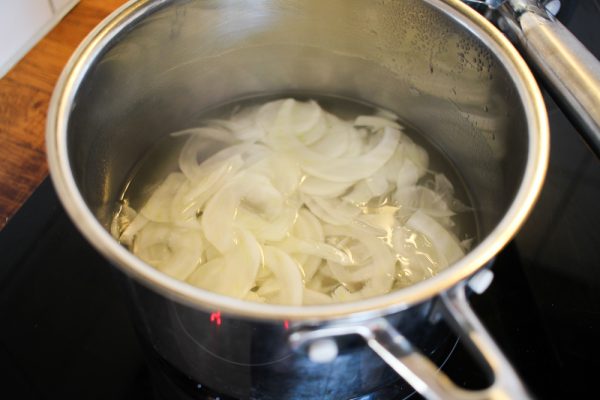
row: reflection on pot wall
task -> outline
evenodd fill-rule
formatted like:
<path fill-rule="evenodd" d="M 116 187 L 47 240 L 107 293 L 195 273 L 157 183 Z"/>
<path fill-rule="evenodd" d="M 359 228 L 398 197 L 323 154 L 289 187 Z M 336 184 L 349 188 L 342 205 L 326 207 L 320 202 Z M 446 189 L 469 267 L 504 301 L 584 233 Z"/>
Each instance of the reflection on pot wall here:
<path fill-rule="evenodd" d="M 99 210 L 100 219 L 108 226 L 113 203 L 133 165 L 160 136 L 192 126 L 200 111 L 210 106 L 253 94 L 302 91 L 356 98 L 390 109 L 425 134 L 451 158 L 462 173 L 481 210 L 483 231 L 489 231 L 503 212 L 497 203 L 499 194 L 507 201 L 512 198 L 524 160 L 524 154 L 515 151 L 506 161 L 507 149 L 524 146 L 527 137 L 510 133 L 526 131 L 523 114 L 515 89 L 499 60 L 462 28 L 421 1 L 406 1 L 364 8 L 366 3 L 356 0 L 351 4 L 282 2 L 243 7 L 239 2 L 181 2 L 159 9 L 112 44 L 87 76 L 78 94 L 69 130 L 83 133 L 72 147 L 94 151 L 71 151 L 74 171 L 86 171 L 86 177 L 78 176 L 84 196 L 92 209 Z M 336 10 L 347 10 L 344 18 L 334 17 Z M 512 171 L 506 183 L 502 170 Z M 98 186 L 103 188 L 102 196 L 96 196 Z M 131 132 L 144 132 L 143 136 Z"/>

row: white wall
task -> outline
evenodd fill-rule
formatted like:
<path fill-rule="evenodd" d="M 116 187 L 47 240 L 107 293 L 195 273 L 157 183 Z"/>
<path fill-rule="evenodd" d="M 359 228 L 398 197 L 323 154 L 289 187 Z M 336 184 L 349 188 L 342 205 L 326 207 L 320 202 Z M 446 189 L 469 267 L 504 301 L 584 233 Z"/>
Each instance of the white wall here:
<path fill-rule="evenodd" d="M 0 78 L 4 75 L 65 15 L 79 0 L 0 0 Z"/>

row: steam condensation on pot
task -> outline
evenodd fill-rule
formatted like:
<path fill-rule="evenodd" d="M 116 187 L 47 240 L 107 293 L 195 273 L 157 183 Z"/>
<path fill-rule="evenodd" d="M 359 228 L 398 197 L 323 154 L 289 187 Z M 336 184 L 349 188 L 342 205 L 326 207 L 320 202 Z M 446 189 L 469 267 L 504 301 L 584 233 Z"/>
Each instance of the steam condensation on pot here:
<path fill-rule="evenodd" d="M 464 255 L 474 235 L 468 224 L 455 223 L 473 218 L 473 210 L 456 199 L 454 186 L 444 174 L 431 170 L 428 152 L 409 137 L 395 115 L 387 111 L 374 109 L 368 114 L 352 112 L 352 107 L 329 112 L 313 100 L 282 99 L 265 103 L 239 106 L 226 118 L 205 119 L 199 127 L 176 132 L 140 163 L 126 189 L 111 228 L 113 235 L 141 259 L 164 273 L 198 287 L 233 297 L 254 301 L 290 305 L 309 305 L 361 299 L 386 293 L 429 278 Z"/>

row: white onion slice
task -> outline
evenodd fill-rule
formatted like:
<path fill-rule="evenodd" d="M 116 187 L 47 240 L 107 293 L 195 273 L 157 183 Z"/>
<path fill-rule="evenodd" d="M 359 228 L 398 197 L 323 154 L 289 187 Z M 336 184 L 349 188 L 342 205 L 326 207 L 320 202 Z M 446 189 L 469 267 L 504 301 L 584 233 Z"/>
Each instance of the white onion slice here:
<path fill-rule="evenodd" d="M 302 196 L 302 199 L 310 211 L 321 220 L 333 225 L 351 225 L 353 220 L 361 213 L 361 209 L 354 205 L 337 199 L 326 199 L 318 197 Z"/>
<path fill-rule="evenodd" d="M 356 126 L 363 126 L 370 127 L 375 129 L 379 129 L 387 127 L 392 128 L 399 129 L 402 127 L 398 123 L 388 118 L 380 116 L 371 116 L 361 115 L 355 119 L 354 124 Z"/>
<path fill-rule="evenodd" d="M 329 115 L 327 119 L 329 126 L 327 133 L 316 142 L 310 145 L 310 150 L 327 157 L 335 158 L 344 156 L 349 149 L 351 143 L 354 143 L 353 135 L 358 135 L 352 125 L 338 119 Z"/>
<path fill-rule="evenodd" d="M 387 293 L 393 285 L 395 260 L 388 246 L 378 238 L 354 228 L 326 225 L 323 230 L 327 236 L 350 237 L 355 239 L 363 245 L 367 250 L 371 257 L 371 262 L 364 267 L 369 269 L 367 274 L 360 269 L 353 275 L 351 270 L 340 268 L 341 266 L 329 263 L 335 276 L 344 273 L 344 277 L 352 277 L 356 275 L 368 275 L 369 277 L 366 281 L 364 287 L 360 290 L 361 296 L 369 296 Z"/>
<path fill-rule="evenodd" d="M 180 187 L 182 185 L 187 181 L 185 177 L 182 173 L 176 172 L 170 174 L 153 192 L 140 212 L 145 217 L 151 221 L 160 222 L 170 222 L 171 218 L 169 205 Z"/>
<path fill-rule="evenodd" d="M 417 166 L 421 174 L 420 177 L 424 175 L 428 168 L 429 164 L 429 158 L 428 154 L 425 149 L 424 149 L 413 142 L 404 137 L 403 144 L 403 152 L 405 159 L 409 160 L 416 166 Z"/>
<path fill-rule="evenodd" d="M 295 223 L 292 229 L 291 233 L 299 238 L 304 239 L 308 239 L 318 241 L 324 241 L 324 235 L 322 226 L 317 217 L 305 208 L 302 208 L 298 211 L 298 215 Z"/>
<path fill-rule="evenodd" d="M 392 112 L 384 109 L 377 109 L 374 115 L 393 121 L 398 121 L 398 116 Z"/>
<path fill-rule="evenodd" d="M 232 248 L 232 250 L 222 257 L 216 258 L 217 262 L 211 261 L 201 266 L 188 278 L 188 282 L 196 286 L 221 294 L 237 298 L 241 298 L 245 297 L 255 284 L 255 280 L 259 270 L 261 259 L 261 251 L 259 245 L 251 233 L 239 228 L 235 233 L 236 246 Z"/>
<path fill-rule="evenodd" d="M 343 200 L 347 202 L 358 206 L 362 206 L 368 203 L 374 196 L 373 192 L 365 180 L 361 180 L 356 184 L 348 194 L 343 197 Z"/>
<path fill-rule="evenodd" d="M 301 268 L 303 272 L 303 277 L 305 283 L 310 281 L 315 275 L 318 272 L 319 268 L 323 263 L 322 258 L 315 256 L 309 256 L 304 258 L 302 263 L 299 262 L 298 264 Z M 297 260 L 299 255 L 292 256 Z"/>
<path fill-rule="evenodd" d="M 399 139 L 399 131 L 392 128 L 385 128 L 381 139 L 373 149 L 362 155 L 355 157 L 328 159 L 313 152 L 307 149 L 297 149 L 292 155 L 300 160 L 302 168 L 309 174 L 326 180 L 330 180 L 334 182 L 342 182 L 355 181 L 366 178 L 372 175 L 387 162 L 389 158 L 393 155 Z"/>
<path fill-rule="evenodd" d="M 378 172 L 369 177 L 364 180 L 369 189 L 373 196 L 373 197 L 382 196 L 390 191 L 390 185 L 385 176 L 385 174 Z"/>
<path fill-rule="evenodd" d="M 262 241 L 281 241 L 287 236 L 297 217 L 299 203 L 295 202 L 288 202 L 277 215 L 270 219 L 264 218 L 254 212 L 241 207 L 237 209 L 237 214 L 235 218 L 236 224 L 243 226 L 249 230 L 258 238 Z"/>
<path fill-rule="evenodd" d="M 277 280 L 280 285 L 280 290 L 277 299 L 277 303 L 287 305 L 302 305 L 302 298 L 303 288 L 301 270 L 291 257 L 283 251 L 273 246 L 265 246 L 263 249 L 265 265 L 272 271 Z"/>
<path fill-rule="evenodd" d="M 230 131 L 219 126 L 205 126 L 203 127 L 197 127 L 186 129 L 171 133 L 171 136 L 176 137 L 190 135 L 188 136 L 193 136 L 197 146 L 196 149 L 202 148 L 216 144 L 223 145 L 215 142 L 221 142 L 231 144 L 237 140 L 232 135 Z M 203 140 L 195 140 L 199 138 Z"/>
<path fill-rule="evenodd" d="M 127 226 L 119 237 L 120 242 L 128 246 L 132 245 L 134 239 L 138 233 L 140 231 L 144 228 L 149 221 L 147 218 L 140 214 L 135 217 L 131 223 Z"/>
<path fill-rule="evenodd" d="M 263 297 L 257 294 L 256 292 L 251 291 L 246 294 L 246 295 L 243 299 L 247 301 L 257 302 L 261 303 L 265 303 L 266 301 L 267 300 Z"/>
<path fill-rule="evenodd" d="M 298 239 L 293 237 L 288 237 L 282 241 L 277 243 L 277 247 L 285 251 L 290 254 L 299 253 L 315 256 L 321 259 L 329 260 L 342 265 L 353 265 L 353 260 L 345 252 L 337 248 L 326 243 Z"/>
<path fill-rule="evenodd" d="M 172 200 L 170 213 L 172 221 L 179 226 L 186 226 L 190 227 L 199 225 L 198 218 L 204 208 L 206 201 L 214 195 L 228 180 L 232 176 L 240 169 L 243 163 L 239 155 L 215 165 L 213 170 L 204 177 L 193 181 L 188 180 L 181 185 Z"/>
<path fill-rule="evenodd" d="M 283 207 L 283 197 L 278 191 L 274 189 L 266 177 L 248 172 L 241 172 L 216 193 L 207 203 L 203 213 L 201 223 L 207 239 L 210 243 L 224 254 L 234 246 L 233 232 L 235 224 L 235 218 L 242 201 L 253 208 L 256 212 L 263 215 L 268 219 L 279 214 Z M 291 226 L 295 217 L 295 210 L 288 211 L 287 217 L 281 223 Z M 255 219 L 255 228 L 259 228 Z"/>
<path fill-rule="evenodd" d="M 333 300 L 331 297 L 318 291 L 307 288 L 303 288 L 303 305 L 315 305 L 331 303 Z"/>
<path fill-rule="evenodd" d="M 208 241 L 219 251 L 223 254 L 234 247 L 234 219 L 241 200 L 241 196 L 236 185 L 237 181 L 232 181 L 219 190 L 207 203 L 202 215 L 201 223 L 204 233 Z"/>
<path fill-rule="evenodd" d="M 227 129 L 236 140 L 247 142 L 255 142 L 262 139 L 264 137 L 265 133 L 264 129 L 257 123 L 255 116 L 257 111 L 257 107 L 248 107 L 233 114 L 229 120 L 217 119 L 207 121 L 210 125 Z"/>
<path fill-rule="evenodd" d="M 260 286 L 256 292 L 259 296 L 266 298 L 268 300 L 272 300 L 273 297 L 277 296 L 282 288 L 280 283 L 271 272 L 269 277 L 262 282 Z"/>
<path fill-rule="evenodd" d="M 421 169 L 410 160 L 406 159 L 402 164 L 397 172 L 395 181 L 397 190 L 400 191 L 407 187 L 411 187 L 417 184 L 418 180 L 423 176 L 424 170 Z"/>
<path fill-rule="evenodd" d="M 166 224 L 151 222 L 144 226 L 144 229 L 140 230 L 136 236 L 133 245 L 133 250 L 136 255 L 146 262 L 152 265 L 161 271 L 177 279 L 184 280 L 192 273 L 201 259 L 203 251 L 203 241 L 202 234 L 198 231 L 186 229 L 174 228 Z"/>
<path fill-rule="evenodd" d="M 315 176 L 307 176 L 302 182 L 299 189 L 305 194 L 312 196 L 316 196 L 324 198 L 330 198 L 337 197 L 346 192 L 355 182 L 334 182 L 314 177 Z"/>
<path fill-rule="evenodd" d="M 436 250 L 439 256 L 444 258 L 447 265 L 451 264 L 464 256 L 464 252 L 461 247 L 457 239 L 446 229 L 434 219 L 420 211 L 416 211 L 407 221 L 406 226 L 423 234 L 429 239 Z"/>
<path fill-rule="evenodd" d="M 268 103 L 261 107 L 257 115 L 257 123 L 266 131 L 268 135 L 283 136 L 293 135 L 299 138 L 301 142 L 307 145 L 319 140 L 326 131 L 326 126 L 322 110 L 315 101 L 303 102 L 297 102 L 292 99 L 286 99 Z"/>
<path fill-rule="evenodd" d="M 302 173 L 298 164 L 283 155 L 273 153 L 253 165 L 247 169 L 254 173 L 266 176 L 271 180 L 271 184 L 285 196 L 292 196 L 302 182 Z"/>

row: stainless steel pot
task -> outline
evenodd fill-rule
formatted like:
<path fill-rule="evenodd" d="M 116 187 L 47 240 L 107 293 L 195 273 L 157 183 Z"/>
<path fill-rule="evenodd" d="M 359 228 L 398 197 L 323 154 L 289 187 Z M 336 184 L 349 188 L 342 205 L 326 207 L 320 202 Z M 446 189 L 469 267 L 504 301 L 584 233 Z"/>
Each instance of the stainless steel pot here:
<path fill-rule="evenodd" d="M 456 0 L 327 0 L 245 1 L 241 0 L 153 1 L 130 2 L 105 21 L 84 41 L 68 64 L 58 84 L 49 111 L 47 140 L 49 165 L 58 194 L 72 219 L 92 244 L 125 273 L 137 324 L 142 336 L 167 363 L 197 381 L 237 398 L 349 398 L 364 394 L 394 379 L 387 364 L 427 398 L 525 398 L 526 393 L 511 367 L 470 310 L 463 293 L 467 280 L 481 269 L 511 239 L 526 218 L 540 190 L 545 173 L 549 149 L 547 120 L 542 96 L 525 62 L 501 33 L 473 10 Z M 116 201 L 134 165 L 160 137 L 193 124 L 200 110 L 229 100 L 258 94 L 291 92 L 355 98 L 393 110 L 423 133 L 450 158 L 464 179 L 477 204 L 481 241 L 462 259 L 434 277 L 406 289 L 363 301 L 324 306 L 288 307 L 245 302 L 197 289 L 160 273 L 121 247 L 107 231 Z M 435 317 L 441 313 L 456 328 L 493 376 L 493 383 L 487 390 L 468 392 L 453 385 L 425 356 L 443 326 Z M 369 345 L 357 345 L 357 337 Z M 333 386 L 325 377 L 337 380 Z"/>

